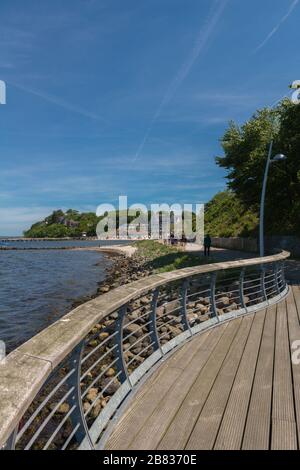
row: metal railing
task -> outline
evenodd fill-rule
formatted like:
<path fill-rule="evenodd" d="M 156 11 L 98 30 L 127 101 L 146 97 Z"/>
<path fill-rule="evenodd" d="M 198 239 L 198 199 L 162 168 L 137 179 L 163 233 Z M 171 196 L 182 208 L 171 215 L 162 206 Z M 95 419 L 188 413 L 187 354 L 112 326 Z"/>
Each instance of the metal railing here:
<path fill-rule="evenodd" d="M 142 377 L 170 351 L 199 333 L 218 324 L 265 307 L 282 299 L 289 292 L 284 275 L 284 260 L 290 255 L 286 252 L 277 255 L 232 262 L 219 263 L 154 275 L 113 290 L 77 308 L 21 346 L 0 363 L 0 447 L 7 449 L 88 449 L 101 448 L 104 437 L 108 434 L 114 416 L 122 403 L 138 385 Z"/>

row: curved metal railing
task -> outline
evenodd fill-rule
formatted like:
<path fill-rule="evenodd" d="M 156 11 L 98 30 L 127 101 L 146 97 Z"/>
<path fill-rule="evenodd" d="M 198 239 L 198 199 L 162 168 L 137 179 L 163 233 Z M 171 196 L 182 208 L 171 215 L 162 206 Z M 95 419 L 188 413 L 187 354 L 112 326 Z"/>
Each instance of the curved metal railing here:
<path fill-rule="evenodd" d="M 205 329 L 277 302 L 287 294 L 288 290 L 284 275 L 284 261 L 290 254 L 286 252 L 273 256 L 187 268 L 167 273 L 153 275 L 115 289 L 78 307 L 7 356 L 0 364 L 0 447 L 14 449 L 92 449 L 101 447 L 103 436 L 120 405 L 147 372 L 167 354 L 177 346 Z"/>

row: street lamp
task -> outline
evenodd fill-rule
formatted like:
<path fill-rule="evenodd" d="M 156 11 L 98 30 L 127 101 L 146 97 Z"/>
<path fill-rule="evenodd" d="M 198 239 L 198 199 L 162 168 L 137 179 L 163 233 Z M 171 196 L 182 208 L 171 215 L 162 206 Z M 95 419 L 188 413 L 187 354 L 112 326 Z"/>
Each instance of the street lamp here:
<path fill-rule="evenodd" d="M 285 161 L 287 157 L 283 154 L 277 154 L 272 159 L 273 140 L 271 140 L 268 153 L 268 156 L 266 164 L 263 182 L 261 198 L 260 211 L 260 221 L 259 234 L 260 252 L 260 256 L 263 257 L 264 255 L 264 209 L 266 189 L 268 173 L 270 164 L 274 162 L 280 162 Z"/>

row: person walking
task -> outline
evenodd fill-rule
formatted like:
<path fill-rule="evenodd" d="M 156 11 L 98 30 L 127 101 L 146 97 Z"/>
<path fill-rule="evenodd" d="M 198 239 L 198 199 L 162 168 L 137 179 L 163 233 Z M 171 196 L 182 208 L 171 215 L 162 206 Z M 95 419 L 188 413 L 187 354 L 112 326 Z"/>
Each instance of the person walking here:
<path fill-rule="evenodd" d="M 204 254 L 205 256 L 209 256 L 210 254 L 211 238 L 209 234 L 207 234 L 204 238 Z"/>

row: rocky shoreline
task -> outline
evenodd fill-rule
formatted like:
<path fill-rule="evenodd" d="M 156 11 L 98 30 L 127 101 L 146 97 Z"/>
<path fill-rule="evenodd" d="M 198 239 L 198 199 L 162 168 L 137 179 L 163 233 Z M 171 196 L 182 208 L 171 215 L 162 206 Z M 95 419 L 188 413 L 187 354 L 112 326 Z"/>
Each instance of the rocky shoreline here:
<path fill-rule="evenodd" d="M 140 279 L 149 275 L 153 274 L 153 270 L 146 268 L 145 266 L 147 258 L 141 256 L 140 254 L 136 253 L 129 257 L 116 250 L 115 252 L 111 251 L 107 251 L 106 255 L 112 261 L 112 265 L 106 269 L 106 276 L 104 280 L 98 283 L 98 287 L 95 293 L 91 295 L 78 298 L 72 304 L 72 308 L 75 308 L 82 304 L 103 294 L 108 292 L 113 289 Z"/>

